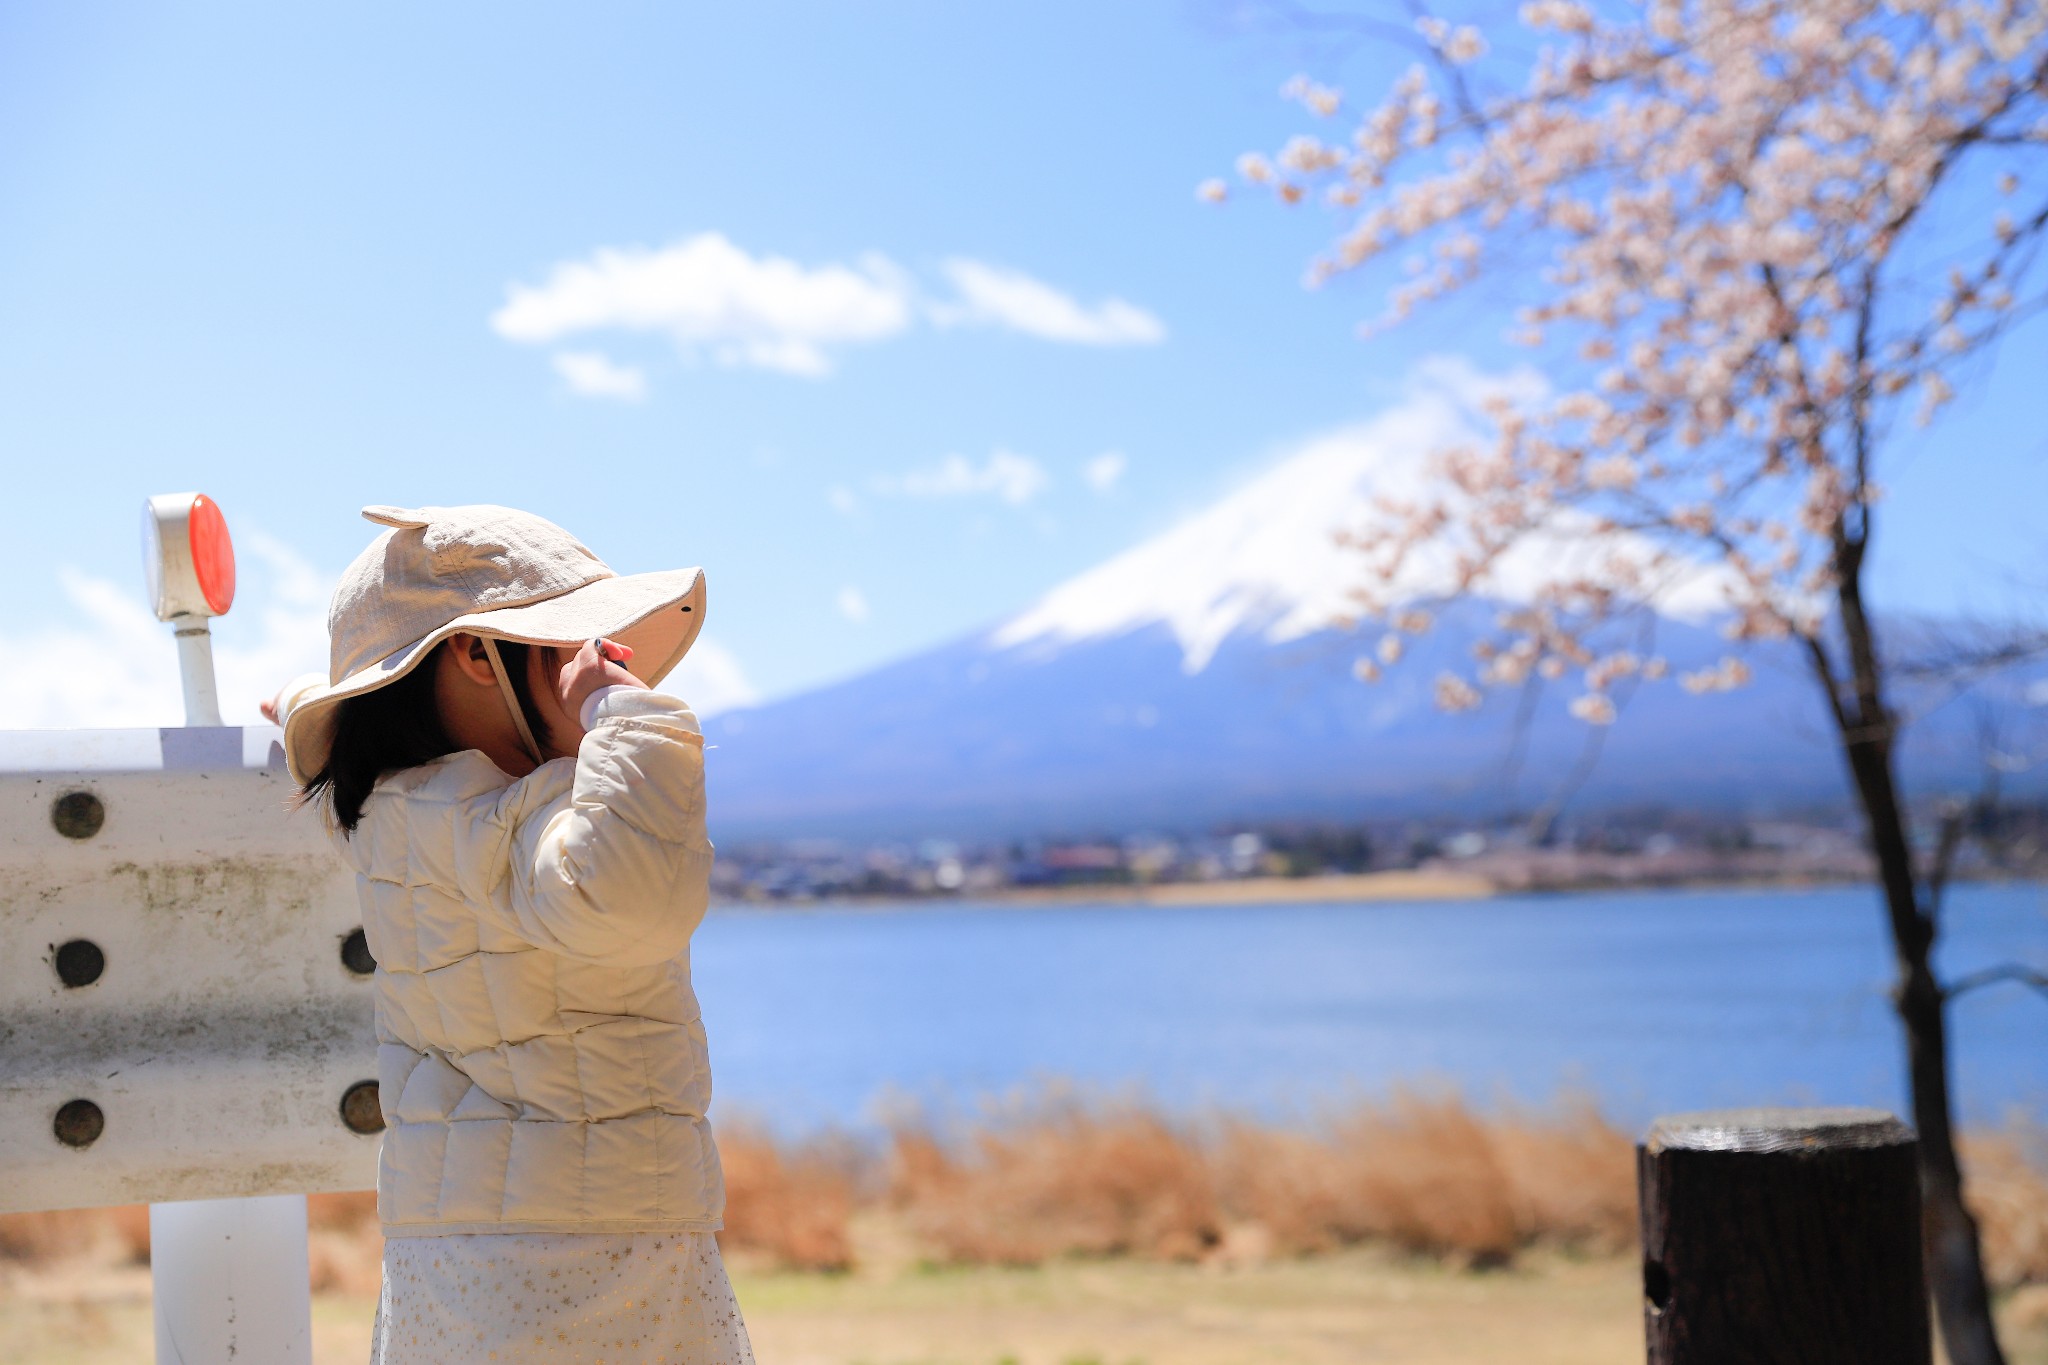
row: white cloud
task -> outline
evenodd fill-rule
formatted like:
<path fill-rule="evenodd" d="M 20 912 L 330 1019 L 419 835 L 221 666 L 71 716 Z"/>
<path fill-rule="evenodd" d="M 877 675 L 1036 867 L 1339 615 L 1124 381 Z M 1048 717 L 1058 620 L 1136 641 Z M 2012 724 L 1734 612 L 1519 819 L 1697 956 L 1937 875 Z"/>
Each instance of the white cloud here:
<path fill-rule="evenodd" d="M 731 651 L 715 641 L 700 636 L 686 656 L 661 684 L 661 690 L 685 700 L 700 717 L 708 717 L 722 711 L 753 705 L 761 698 Z"/>
<path fill-rule="evenodd" d="M 752 256 L 717 232 L 705 232 L 661 248 L 600 248 L 585 259 L 556 263 L 543 283 L 509 285 L 506 301 L 490 318 L 495 331 L 509 340 L 543 344 L 571 335 L 610 330 L 666 334 L 687 351 L 707 350 L 718 364 L 763 368 L 812 377 L 830 372 L 834 347 L 878 341 L 901 333 L 912 324 L 911 287 L 901 271 L 882 257 L 867 257 L 857 267 L 831 263 L 810 267 L 780 256 Z"/>
<path fill-rule="evenodd" d="M 1152 345 L 1165 340 L 1166 327 L 1154 314 L 1114 296 L 1090 308 L 1055 288 L 1021 272 L 965 258 L 945 261 L 944 270 L 959 295 L 959 302 L 937 305 L 930 312 L 941 325 L 979 324 L 1005 327 L 1050 341 L 1097 346 Z"/>
<path fill-rule="evenodd" d="M 835 485 L 827 491 L 826 498 L 833 510 L 843 516 L 855 516 L 861 511 L 861 503 L 859 497 L 849 488 L 844 485 Z"/>
<path fill-rule="evenodd" d="M 1045 489 L 1050 479 L 1041 465 L 1029 457 L 999 448 L 978 466 L 959 454 L 948 454 L 936 466 L 902 475 L 879 477 L 871 483 L 877 493 L 924 498 L 938 498 L 992 495 L 1011 505 L 1024 505 Z"/>
<path fill-rule="evenodd" d="M 640 368 L 617 364 L 601 352 L 557 352 L 552 359 L 553 368 L 573 392 L 583 396 L 608 398 L 634 402 L 642 400 L 646 393 L 646 376 Z"/>
<path fill-rule="evenodd" d="M 1049 341 L 1096 346 L 1156 344 L 1167 335 L 1161 321 L 1143 309 L 1113 296 L 1091 307 L 1022 272 L 965 258 L 950 258 L 942 267 L 956 295 L 950 301 L 924 302 L 911 274 L 882 255 L 870 253 L 855 262 L 808 265 L 783 257 L 751 254 L 718 232 L 704 232 L 661 247 L 600 247 L 583 258 L 557 262 L 540 282 L 512 282 L 489 323 L 506 340 L 537 345 L 603 331 L 667 335 L 688 358 L 703 356 L 721 366 L 763 369 L 815 379 L 831 373 L 840 349 L 897 338 L 925 319 L 944 327 L 971 325 L 1005 327 Z M 563 351 L 555 355 L 555 369 L 579 395 L 635 400 L 645 393 L 645 374 L 590 351 Z"/>
<path fill-rule="evenodd" d="M 0 670 L 0 713 L 14 729 L 180 726 L 184 719 L 177 650 L 170 626 L 156 620 L 144 602 L 140 568 L 125 583 L 68 566 L 57 570 L 65 605 L 64 622 L 0 634 L 0 659 L 92 661 L 90 668 L 12 666 Z M 306 672 L 326 674 L 328 663 L 326 610 L 336 575 L 317 569 L 287 544 L 258 530 L 236 535 L 239 564 L 237 601 L 231 613 L 212 622 L 217 687 L 223 719 L 230 725 L 262 725 L 258 707 L 284 683 Z M 702 638 L 662 686 L 687 700 L 701 716 L 752 703 L 759 697 L 729 650 Z"/>
<path fill-rule="evenodd" d="M 836 596 L 836 605 L 842 616 L 850 622 L 857 624 L 865 623 L 870 616 L 870 607 L 863 593 L 856 587 L 849 585 L 841 588 Z"/>
<path fill-rule="evenodd" d="M 1105 495 L 1111 492 L 1126 471 L 1128 462 L 1123 452 L 1112 450 L 1103 453 L 1088 461 L 1082 472 L 1084 481 L 1097 493 Z"/>

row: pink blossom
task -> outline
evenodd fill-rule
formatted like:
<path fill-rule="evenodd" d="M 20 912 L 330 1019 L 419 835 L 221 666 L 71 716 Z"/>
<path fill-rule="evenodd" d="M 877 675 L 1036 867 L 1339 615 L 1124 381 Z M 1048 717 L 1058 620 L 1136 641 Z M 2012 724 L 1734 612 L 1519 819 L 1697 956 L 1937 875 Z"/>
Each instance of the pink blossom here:
<path fill-rule="evenodd" d="M 1488 46 L 1484 37 L 1476 27 L 1465 25 L 1455 30 L 1441 46 L 1447 60 L 1457 65 L 1466 65 L 1478 60 L 1486 54 Z"/>
<path fill-rule="evenodd" d="M 1727 657 L 1714 667 L 1680 675 L 1679 680 L 1683 689 L 1694 694 L 1732 690 L 1747 685 L 1751 680 L 1751 669 L 1739 658 Z"/>
<path fill-rule="evenodd" d="M 1445 711 L 1456 712 L 1475 709 L 1482 703 L 1482 694 L 1463 679 L 1452 673 L 1443 673 L 1438 676 L 1434 684 L 1434 695 L 1437 706 Z"/>
<path fill-rule="evenodd" d="M 1300 103 L 1319 116 L 1328 117 L 1334 115 L 1341 106 L 1341 93 L 1334 88 L 1319 84 L 1302 75 L 1297 75 L 1289 80 L 1282 88 L 1283 97 Z"/>
<path fill-rule="evenodd" d="M 1639 477 L 1636 462 L 1628 456 L 1619 454 L 1592 462 L 1587 468 L 1586 479 L 1588 486 L 1597 489 L 1625 489 L 1633 487 Z"/>
<path fill-rule="evenodd" d="M 1579 719 L 1593 725 L 1611 725 L 1617 719 L 1618 711 L 1612 699 L 1604 694 L 1595 692 L 1580 695 L 1569 703 L 1570 714 Z"/>

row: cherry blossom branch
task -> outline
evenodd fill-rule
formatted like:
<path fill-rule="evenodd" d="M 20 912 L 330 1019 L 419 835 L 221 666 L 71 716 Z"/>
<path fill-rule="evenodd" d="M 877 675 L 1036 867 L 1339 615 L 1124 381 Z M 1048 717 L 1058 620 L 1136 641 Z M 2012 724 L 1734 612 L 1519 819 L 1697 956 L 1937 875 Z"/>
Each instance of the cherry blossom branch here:
<path fill-rule="evenodd" d="M 1882 701 L 1882 660 L 1859 582 L 1873 534 L 1879 437 L 1908 394 L 1928 416 L 1950 399 L 1949 371 L 2013 323 L 2013 281 L 2034 263 L 2048 213 L 1996 224 L 1995 243 L 1957 264 L 1931 321 L 1908 315 L 1927 252 L 1901 253 L 1899 238 L 1956 181 L 1972 150 L 2014 133 L 2043 112 L 2048 26 L 2019 11 L 1880 10 L 1859 0 L 1722 0 L 1708 8 L 1656 2 L 1637 23 L 1606 24 L 1573 0 L 1536 0 L 1524 13 L 1565 35 L 1566 47 L 1538 60 L 1524 94 L 1480 100 L 1464 82 L 1484 40 L 1417 12 L 1416 25 L 1439 79 L 1413 70 L 1381 105 L 1362 112 L 1349 147 L 1295 138 L 1275 163 L 1249 157 L 1244 172 L 1295 203 L 1317 182 L 1358 215 L 1315 277 L 1351 270 L 1407 241 L 1429 250 L 1390 294 L 1390 316 L 1481 279 L 1481 244 L 1509 239 L 1551 253 L 1541 293 L 1520 319 L 1532 346 L 1558 327 L 1580 330 L 1592 384 L 1520 410 L 1494 410 L 1495 445 L 1445 451 L 1430 467 L 1431 491 L 1375 501 L 1376 524 L 1356 540 L 1375 588 L 1357 597 L 1374 615 L 1401 603 L 1399 585 L 1430 562 L 1448 563 L 1447 595 L 1479 592 L 1534 540 L 1559 536 L 1585 549 L 1536 597 L 1541 611 L 1512 615 L 1477 670 L 1483 683 L 1582 669 L 1589 693 L 1570 704 L 1590 718 L 1606 715 L 1620 657 L 1591 646 L 1589 631 L 1676 580 L 1696 544 L 1721 564 L 1734 639 L 1798 636 L 1849 734 L 1883 741 L 1896 725 Z M 1337 92 L 1298 81 L 1289 92 L 1326 116 L 1338 108 Z M 1466 706 L 1470 685 L 1439 683 L 1439 697 Z"/>

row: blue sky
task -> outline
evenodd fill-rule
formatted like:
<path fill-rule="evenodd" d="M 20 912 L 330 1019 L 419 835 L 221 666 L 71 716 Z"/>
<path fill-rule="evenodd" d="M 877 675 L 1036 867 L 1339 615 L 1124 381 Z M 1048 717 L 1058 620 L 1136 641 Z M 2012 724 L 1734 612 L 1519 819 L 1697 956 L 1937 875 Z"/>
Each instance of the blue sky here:
<path fill-rule="evenodd" d="M 1374 90 L 1409 58 L 1366 49 L 1338 61 L 1233 21 L 1224 4 L 1129 0 L 1119 3 L 784 5 L 21 4 L 0 9 L 0 437 L 16 514 L 0 550 L 17 602 L 0 640 L 7 669 L 137 627 L 137 509 L 145 493 L 198 487 L 221 502 L 244 545 L 245 605 L 217 628 L 250 679 L 318 648 L 303 621 L 368 534 L 359 505 L 493 501 L 528 507 L 571 527 L 623 571 L 701 562 L 713 590 L 708 634 L 756 695 L 782 695 L 982 626 L 1222 493 L 1298 442 L 1391 402 L 1418 356 L 1451 352 L 1488 367 L 1521 360 L 1477 301 L 1365 342 L 1353 327 L 1378 307 L 1371 280 L 1305 292 L 1300 274 L 1336 221 L 1247 199 L 1214 209 L 1192 193 L 1244 149 L 1276 147 L 1306 117 L 1276 93 L 1295 70 Z M 2025 606 L 2048 571 L 2038 532 L 2048 484 L 2038 387 L 2048 344 L 2039 326 L 2019 335 L 1943 424 L 1897 451 L 1876 579 L 1892 607 Z M 570 325 L 655 278 L 750 280 L 694 313 L 699 341 L 679 345 L 673 309 L 648 329 Z M 733 327 L 763 309 L 782 321 L 773 345 Z M 797 285 L 760 263 L 793 262 Z"/>

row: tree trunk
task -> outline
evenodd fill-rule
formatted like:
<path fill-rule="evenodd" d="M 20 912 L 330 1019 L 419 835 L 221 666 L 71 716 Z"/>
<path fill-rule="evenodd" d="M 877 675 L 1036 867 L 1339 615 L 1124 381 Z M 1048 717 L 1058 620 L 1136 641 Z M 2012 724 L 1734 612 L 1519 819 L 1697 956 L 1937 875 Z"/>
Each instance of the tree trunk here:
<path fill-rule="evenodd" d="M 1937 928 L 1933 907 L 1921 905 L 1904 812 L 1900 804 L 1893 764 L 1893 719 L 1884 701 L 1882 672 L 1872 630 L 1862 604 L 1855 565 L 1842 577 L 1838 595 L 1855 696 L 1841 698 L 1834 678 L 1821 679 L 1836 697 L 1845 755 L 1866 821 L 1888 914 L 1897 974 L 1892 998 L 1906 1037 L 1913 1123 L 1917 1130 L 1925 1230 L 1926 1265 L 1942 1339 L 1952 1365 L 2005 1365 L 1992 1317 L 1977 1225 L 1964 1203 L 1962 1178 L 1954 1144 L 1945 1019 L 1946 995 L 1934 976 L 1930 960 Z"/>

